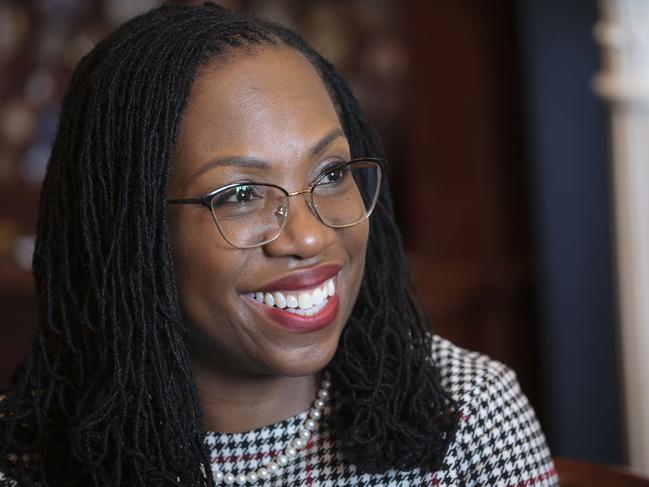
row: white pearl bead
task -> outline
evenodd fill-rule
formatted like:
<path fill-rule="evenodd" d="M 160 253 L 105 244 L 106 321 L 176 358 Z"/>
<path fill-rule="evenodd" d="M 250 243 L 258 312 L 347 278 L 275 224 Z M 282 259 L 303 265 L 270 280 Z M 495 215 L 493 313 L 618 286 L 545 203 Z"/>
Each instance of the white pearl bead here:
<path fill-rule="evenodd" d="M 304 440 L 308 440 L 311 436 L 311 431 L 310 431 L 307 429 L 300 429 L 299 434 L 300 438 L 301 438 Z"/>
<path fill-rule="evenodd" d="M 295 438 L 292 442 L 292 446 L 297 450 L 304 448 L 306 445 L 305 441 L 303 439 L 299 438 Z"/>
<path fill-rule="evenodd" d="M 285 450 L 285 455 L 290 458 L 295 457 L 297 454 L 297 450 L 296 448 L 292 446 L 288 446 Z"/>
<path fill-rule="evenodd" d="M 260 467 L 257 471 L 258 478 L 264 480 L 269 478 L 270 477 L 270 473 L 268 469 L 265 467 Z"/>
<path fill-rule="evenodd" d="M 259 480 L 265 480 L 280 472 L 282 467 L 287 466 L 290 460 L 298 455 L 298 451 L 307 445 L 307 441 L 311 438 L 312 434 L 318 427 L 318 421 L 322 416 L 322 410 L 330 396 L 331 381 L 326 379 L 321 382 L 321 387 L 314 402 L 314 407 L 310 410 L 309 415 L 298 432 L 298 436 L 287 446 L 283 453 L 277 456 L 273 462 L 268 456 L 262 462 L 262 466 L 255 471 L 249 472 L 247 475 L 243 473 L 236 475 L 229 473 L 225 474 L 219 471 L 214 471 L 214 478 L 217 483 L 224 483 L 228 485 L 236 483 L 239 485 L 254 484 Z"/>

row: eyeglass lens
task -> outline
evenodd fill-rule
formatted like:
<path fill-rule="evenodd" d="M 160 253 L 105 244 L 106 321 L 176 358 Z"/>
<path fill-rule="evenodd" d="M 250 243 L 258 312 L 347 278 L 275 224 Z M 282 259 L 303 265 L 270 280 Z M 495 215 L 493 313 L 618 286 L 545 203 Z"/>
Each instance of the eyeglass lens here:
<path fill-rule="evenodd" d="M 223 236 L 234 246 L 246 248 L 262 245 L 275 239 L 281 231 L 288 211 L 288 195 L 281 189 L 270 185 L 258 184 L 241 184 L 218 193 L 212 199 L 211 206 L 214 219 Z M 316 182 L 311 193 L 314 209 L 324 224 L 333 227 L 345 227 L 359 222 L 368 216 L 374 206 L 378 193 L 380 182 L 380 166 L 372 161 L 357 161 L 323 174 Z"/>
<path fill-rule="evenodd" d="M 313 190 L 313 202 L 323 223 L 333 227 L 343 227 L 356 223 L 365 218 L 372 207 L 377 192 L 378 174 L 379 166 L 371 162 L 357 162 L 334 170 L 323 175 L 317 182 Z"/>

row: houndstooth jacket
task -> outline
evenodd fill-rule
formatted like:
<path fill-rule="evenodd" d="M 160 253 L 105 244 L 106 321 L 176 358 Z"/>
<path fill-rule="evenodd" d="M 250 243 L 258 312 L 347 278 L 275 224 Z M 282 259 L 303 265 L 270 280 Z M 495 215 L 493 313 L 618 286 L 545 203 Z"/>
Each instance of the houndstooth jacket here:
<path fill-rule="evenodd" d="M 433 342 L 433 359 L 438 368 L 443 386 L 459 404 L 461 415 L 460 425 L 444 459 L 443 468 L 435 473 L 390 470 L 379 474 L 359 473 L 354 466 L 347 463 L 337 442 L 327 431 L 316 431 L 307 444 L 279 475 L 257 485 L 278 486 L 436 486 L 545 487 L 558 485 L 558 478 L 543 434 L 534 412 L 519 386 L 514 372 L 502 364 L 478 353 L 466 351 L 435 335 Z M 213 471 L 243 473 L 256 469 L 273 457 L 296 436 L 298 429 L 308 415 L 304 412 L 286 420 L 246 433 L 235 434 L 207 433 L 206 443 L 211 452 Z"/>
<path fill-rule="evenodd" d="M 362 473 L 346 461 L 336 440 L 325 430 L 316 431 L 307 444 L 279 474 L 266 481 L 260 481 L 255 485 L 300 487 L 305 486 L 383 486 L 402 487 L 419 486 L 546 487 L 558 485 L 558 480 L 543 433 L 532 409 L 520 388 L 514 373 L 504 365 L 478 353 L 466 351 L 435 335 L 433 342 L 433 359 L 438 368 L 442 384 L 459 405 L 461 413 L 460 425 L 444 459 L 443 468 L 437 472 L 405 471 L 390 470 L 377 474 Z M 258 468 L 275 456 L 293 439 L 307 416 L 305 412 L 291 418 L 247 433 L 229 434 L 208 432 L 205 439 L 214 472 L 246 473 Z M 17 484 L 6 479 L 0 471 L 0 486 Z"/>

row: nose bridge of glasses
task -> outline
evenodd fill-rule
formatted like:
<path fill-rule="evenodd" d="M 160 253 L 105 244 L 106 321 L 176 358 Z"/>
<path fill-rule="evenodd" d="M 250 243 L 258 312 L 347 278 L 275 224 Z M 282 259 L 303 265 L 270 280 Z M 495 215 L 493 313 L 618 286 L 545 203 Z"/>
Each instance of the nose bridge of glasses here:
<path fill-rule="evenodd" d="M 286 194 L 290 197 L 302 194 L 309 193 L 312 191 L 312 188 L 310 187 L 299 191 L 297 191 L 288 193 Z"/>
<path fill-rule="evenodd" d="M 322 221 L 313 202 L 312 195 L 312 187 L 308 187 L 308 188 L 298 191 L 287 193 L 287 204 L 290 197 L 301 195 L 304 195 L 304 199 L 307 207 L 313 215 L 318 221 Z M 281 211 L 281 215 L 286 218 L 288 215 L 288 208 L 282 207 Z"/>

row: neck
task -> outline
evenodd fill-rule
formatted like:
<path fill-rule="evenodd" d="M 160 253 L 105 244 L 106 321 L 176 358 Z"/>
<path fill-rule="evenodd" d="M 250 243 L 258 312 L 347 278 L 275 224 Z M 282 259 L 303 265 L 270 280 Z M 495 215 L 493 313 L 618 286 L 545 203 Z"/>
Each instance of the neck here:
<path fill-rule="evenodd" d="M 245 432 L 271 424 L 288 418 L 308 409 L 313 401 L 317 391 L 320 377 L 313 375 L 298 377 L 279 377 L 251 374 L 227 375 L 195 366 L 198 393 L 206 430 L 227 433 Z"/>

